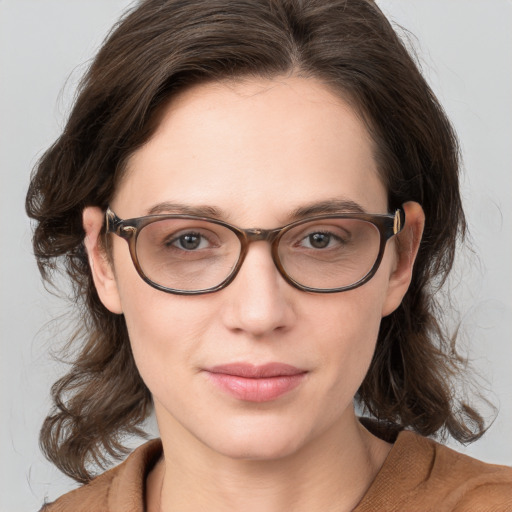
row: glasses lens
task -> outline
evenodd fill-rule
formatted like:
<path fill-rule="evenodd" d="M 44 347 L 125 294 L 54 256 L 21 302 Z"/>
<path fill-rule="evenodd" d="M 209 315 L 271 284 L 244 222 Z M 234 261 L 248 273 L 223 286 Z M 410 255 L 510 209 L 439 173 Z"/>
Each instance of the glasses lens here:
<path fill-rule="evenodd" d="M 300 284 L 311 288 L 322 289 L 333 289 L 349 286 L 359 281 L 371 271 L 378 257 L 380 246 L 380 233 L 376 226 L 369 222 L 357 219 L 328 218 L 304 223 L 294 227 L 285 233 L 279 243 L 278 252 L 281 263 L 287 275 Z"/>
<path fill-rule="evenodd" d="M 230 275 L 238 260 L 241 246 L 238 238 L 230 229 L 212 222 L 186 219 L 163 219 L 147 225 L 140 230 L 137 240 L 136 249 L 139 265 L 147 278 L 157 284 L 169 288 L 182 291 L 193 291 L 209 289 L 218 285 Z"/>

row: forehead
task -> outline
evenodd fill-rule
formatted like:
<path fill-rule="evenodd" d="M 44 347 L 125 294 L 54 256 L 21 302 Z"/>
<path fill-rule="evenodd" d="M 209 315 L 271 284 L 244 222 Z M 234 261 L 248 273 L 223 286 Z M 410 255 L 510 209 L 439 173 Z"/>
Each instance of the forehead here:
<path fill-rule="evenodd" d="M 356 202 L 366 211 L 386 211 L 387 196 L 376 168 L 372 141 L 362 121 L 346 101 L 316 80 L 295 77 L 271 80 L 253 79 L 243 81 L 201 84 L 183 92 L 173 99 L 163 112 L 159 126 L 149 141 L 132 155 L 128 162 L 125 176 L 118 188 L 113 203 L 123 216 L 143 215 L 157 204 L 167 202 L 218 207 L 234 220 L 233 216 L 252 218 L 258 212 L 274 218 L 285 218 L 288 212 L 303 205 L 335 198 Z"/>

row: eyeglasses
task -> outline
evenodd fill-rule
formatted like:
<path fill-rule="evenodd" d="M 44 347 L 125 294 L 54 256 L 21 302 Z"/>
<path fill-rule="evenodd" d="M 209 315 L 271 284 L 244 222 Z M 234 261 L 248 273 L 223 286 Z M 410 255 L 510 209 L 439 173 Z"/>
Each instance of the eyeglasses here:
<path fill-rule="evenodd" d="M 355 213 L 317 216 L 297 221 L 276 229 L 241 229 L 216 219 L 182 214 L 153 215 L 123 220 L 108 208 L 106 212 L 106 232 L 116 234 L 127 241 L 134 266 L 142 279 L 155 288 L 169 293 L 187 295 L 211 293 L 222 289 L 232 282 L 240 269 L 251 243 L 265 240 L 270 244 L 273 261 L 283 278 L 291 285 L 303 291 L 322 293 L 340 292 L 356 288 L 370 280 L 377 271 L 382 260 L 387 241 L 402 230 L 405 220 L 405 212 L 398 208 L 394 214 L 377 214 Z"/>

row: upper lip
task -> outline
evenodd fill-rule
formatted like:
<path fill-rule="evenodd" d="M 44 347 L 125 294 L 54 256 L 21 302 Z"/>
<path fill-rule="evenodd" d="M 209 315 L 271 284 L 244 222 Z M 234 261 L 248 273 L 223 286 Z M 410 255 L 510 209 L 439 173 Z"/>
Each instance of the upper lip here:
<path fill-rule="evenodd" d="M 301 374 L 306 372 L 306 371 L 291 365 L 283 363 L 273 362 L 261 365 L 254 365 L 250 363 L 233 363 L 214 366 L 205 370 L 211 373 L 216 373 L 248 378 L 266 378 L 282 376 L 288 376 Z"/>

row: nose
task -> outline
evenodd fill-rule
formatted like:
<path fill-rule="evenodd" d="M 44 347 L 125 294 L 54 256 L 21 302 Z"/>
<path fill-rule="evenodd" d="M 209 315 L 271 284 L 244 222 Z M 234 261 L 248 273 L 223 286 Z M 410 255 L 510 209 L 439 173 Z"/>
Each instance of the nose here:
<path fill-rule="evenodd" d="M 223 318 L 224 323 L 228 329 L 244 333 L 255 338 L 262 338 L 278 331 L 286 331 L 293 325 L 295 318 L 294 308 L 291 300 L 293 295 L 300 292 L 289 285 L 279 273 L 272 259 L 269 244 L 262 241 L 251 244 L 241 268 L 235 279 L 228 287 L 224 289 L 225 295 Z"/>

